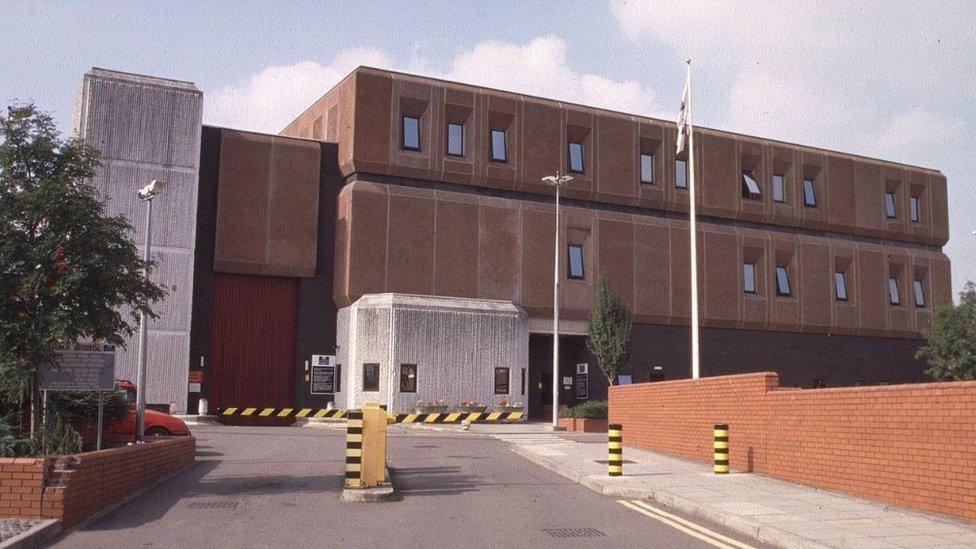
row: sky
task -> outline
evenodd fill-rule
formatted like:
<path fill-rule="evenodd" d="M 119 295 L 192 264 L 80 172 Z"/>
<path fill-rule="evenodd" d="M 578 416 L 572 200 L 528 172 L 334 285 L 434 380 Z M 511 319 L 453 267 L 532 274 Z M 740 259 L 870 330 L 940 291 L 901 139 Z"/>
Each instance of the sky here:
<path fill-rule="evenodd" d="M 707 1 L 647 0 L 575 1 L 347 1 L 333 2 L 5 2 L 3 30 L 0 34 L 0 102 L 31 101 L 52 114 L 62 131 L 70 130 L 72 101 L 85 72 L 94 66 L 192 81 L 204 92 L 204 123 L 275 133 L 359 64 L 387 68 L 662 118 L 675 118 L 684 77 L 684 59 L 693 59 L 695 122 L 700 125 L 939 169 L 948 179 L 950 239 L 944 250 L 952 261 L 954 293 L 976 276 L 976 34 L 976 6 L 970 1 Z"/>

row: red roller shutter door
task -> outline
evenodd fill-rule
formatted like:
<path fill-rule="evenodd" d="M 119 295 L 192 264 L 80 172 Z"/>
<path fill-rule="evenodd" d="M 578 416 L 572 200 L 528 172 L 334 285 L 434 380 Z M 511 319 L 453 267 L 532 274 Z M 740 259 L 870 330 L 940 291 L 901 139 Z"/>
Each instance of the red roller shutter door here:
<path fill-rule="evenodd" d="M 291 278 L 252 276 L 215 273 L 213 295 L 213 315 L 211 365 L 211 405 L 218 407 L 236 406 L 285 407 L 293 404 L 296 337 L 298 280 Z"/>

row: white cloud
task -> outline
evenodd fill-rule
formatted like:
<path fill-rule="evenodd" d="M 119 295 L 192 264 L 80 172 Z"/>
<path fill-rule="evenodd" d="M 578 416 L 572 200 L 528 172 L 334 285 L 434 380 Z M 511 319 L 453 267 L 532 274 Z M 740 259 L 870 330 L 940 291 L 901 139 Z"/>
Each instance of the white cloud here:
<path fill-rule="evenodd" d="M 661 109 L 652 92 L 633 81 L 615 81 L 596 74 L 577 73 L 566 62 L 567 43 L 558 37 L 538 37 L 525 45 L 494 41 L 484 42 L 455 57 L 445 72 L 436 71 L 428 60 L 413 58 L 408 67 L 399 67 L 383 52 L 375 49 L 361 48 L 343 50 L 327 64 L 306 60 L 291 65 L 267 67 L 243 82 L 226 86 L 205 94 L 206 123 L 258 131 L 277 132 L 359 65 L 396 69 L 450 80 L 639 114 L 658 115 Z"/>

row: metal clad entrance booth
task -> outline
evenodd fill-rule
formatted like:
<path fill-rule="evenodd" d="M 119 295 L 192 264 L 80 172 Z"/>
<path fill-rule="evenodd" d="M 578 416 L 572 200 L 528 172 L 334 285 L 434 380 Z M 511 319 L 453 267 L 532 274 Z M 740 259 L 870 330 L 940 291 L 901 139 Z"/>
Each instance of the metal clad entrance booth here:
<path fill-rule="evenodd" d="M 212 378 L 210 399 L 214 408 L 243 405 L 259 407 L 285 407 L 293 405 L 296 340 L 298 279 L 291 278 L 241 275 L 216 273 L 214 278 L 211 358 Z"/>

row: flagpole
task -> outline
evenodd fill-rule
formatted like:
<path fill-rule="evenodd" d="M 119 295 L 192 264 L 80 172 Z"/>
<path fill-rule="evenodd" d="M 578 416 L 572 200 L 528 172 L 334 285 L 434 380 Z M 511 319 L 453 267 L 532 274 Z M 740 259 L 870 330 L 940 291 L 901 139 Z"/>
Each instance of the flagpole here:
<path fill-rule="evenodd" d="M 699 347 L 698 279 L 697 272 L 697 237 L 696 204 L 695 170 L 694 157 L 694 133 L 692 119 L 692 99 L 690 69 L 691 59 L 687 59 L 687 73 L 686 73 L 688 89 L 687 99 L 688 155 L 690 210 L 690 245 L 691 309 L 691 342 L 692 364 L 692 378 L 697 380 L 700 376 Z"/>

